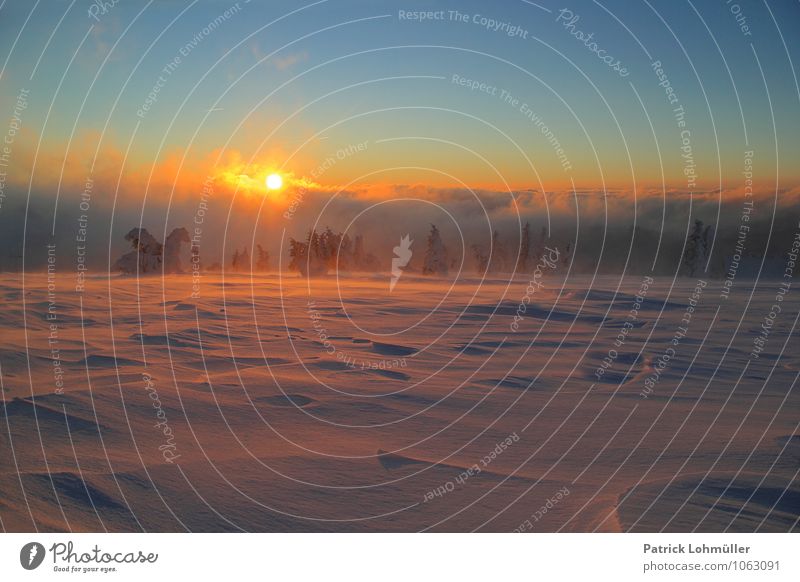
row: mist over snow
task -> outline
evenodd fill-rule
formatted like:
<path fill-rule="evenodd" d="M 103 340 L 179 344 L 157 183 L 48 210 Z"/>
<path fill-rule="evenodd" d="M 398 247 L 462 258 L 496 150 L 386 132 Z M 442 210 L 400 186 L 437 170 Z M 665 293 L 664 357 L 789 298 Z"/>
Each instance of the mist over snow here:
<path fill-rule="evenodd" d="M 538 238 L 542 230 L 548 242 L 563 249 L 569 245 L 573 272 L 676 274 L 680 270 L 685 243 L 698 219 L 711 228 L 707 266 L 712 277 L 722 273 L 736 249 L 745 199 L 737 192 L 712 192 L 700 194 L 645 192 L 633 197 L 630 193 L 585 191 L 540 193 L 534 190 L 510 192 L 397 186 L 375 195 L 369 189 L 339 192 L 309 191 L 288 219 L 283 208 L 222 192 L 208 199 L 205 210 L 199 211 L 200 198 L 184 199 L 166 209 L 158 196 L 150 197 L 143 209 L 122 200 L 113 212 L 102 190 L 95 193 L 89 212 L 81 212 L 75 202 L 76 193 L 62 193 L 54 223 L 52 198 L 44 192 L 34 192 L 26 209 L 22 192 L 9 197 L 0 216 L 0 270 L 17 271 L 23 267 L 41 271 L 47 262 L 47 244 L 55 244 L 58 264 L 65 269 L 76 265 L 76 241 L 82 217 L 86 219 L 86 264 L 95 272 L 108 272 L 131 245 L 123 238 L 133 228 L 144 228 L 159 241 L 166 241 L 173 229 L 185 229 L 181 245 L 167 245 L 163 255 L 167 272 L 177 272 L 188 265 L 191 245 L 197 244 L 204 266 L 229 264 L 236 249 L 247 248 L 254 257 L 260 244 L 270 256 L 271 269 L 288 269 L 290 239 L 305 239 L 309 231 L 330 228 L 354 240 L 357 235 L 376 261 L 369 268 L 390 272 L 394 248 L 405 235 L 418 242 L 408 268 L 417 271 L 424 270 L 424 242 L 435 224 L 450 258 L 469 271 L 480 270 L 480 260 L 475 258 L 476 247 L 486 253 L 499 242 L 510 256 L 518 255 L 526 222 Z M 755 195 L 743 254 L 752 262 L 783 260 L 798 224 L 793 210 L 798 203 L 798 191 Z"/>

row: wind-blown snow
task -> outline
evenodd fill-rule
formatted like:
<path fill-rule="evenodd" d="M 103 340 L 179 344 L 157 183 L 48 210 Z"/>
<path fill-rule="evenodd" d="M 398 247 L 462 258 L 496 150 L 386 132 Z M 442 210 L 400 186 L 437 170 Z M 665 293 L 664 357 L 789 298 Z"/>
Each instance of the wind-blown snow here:
<path fill-rule="evenodd" d="M 796 382 L 800 369 L 797 295 L 788 293 L 758 358 L 751 351 L 775 300 L 777 282 L 761 282 L 755 291 L 741 280 L 721 309 L 718 281 L 707 281 L 687 326 L 684 319 L 698 280 L 655 279 L 640 302 L 643 278 L 612 279 L 566 278 L 560 264 L 529 297 L 515 333 L 510 328 L 530 282 L 462 278 L 458 283 L 405 273 L 390 294 L 389 275 L 304 280 L 296 275 L 203 275 L 194 299 L 191 276 L 89 278 L 82 297 L 71 292 L 72 277 L 58 276 L 55 318 L 50 320 L 46 275 L 1 276 L 0 357 L 4 401 L 0 409 L 0 514 L 8 531 L 330 531 L 513 531 L 528 521 L 534 531 L 724 531 L 784 531 L 797 529 L 798 403 Z M 139 248 L 152 248 L 152 240 L 139 231 Z M 62 375 L 63 393 L 54 383 Z"/>

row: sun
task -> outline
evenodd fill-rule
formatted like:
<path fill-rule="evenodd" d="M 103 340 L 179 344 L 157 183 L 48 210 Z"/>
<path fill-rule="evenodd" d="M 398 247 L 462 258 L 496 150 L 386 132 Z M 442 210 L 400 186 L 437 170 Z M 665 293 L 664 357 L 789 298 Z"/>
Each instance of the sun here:
<path fill-rule="evenodd" d="M 276 190 L 280 189 L 283 183 L 283 178 L 278 174 L 274 173 L 267 176 L 266 181 L 266 187 L 270 190 Z"/>

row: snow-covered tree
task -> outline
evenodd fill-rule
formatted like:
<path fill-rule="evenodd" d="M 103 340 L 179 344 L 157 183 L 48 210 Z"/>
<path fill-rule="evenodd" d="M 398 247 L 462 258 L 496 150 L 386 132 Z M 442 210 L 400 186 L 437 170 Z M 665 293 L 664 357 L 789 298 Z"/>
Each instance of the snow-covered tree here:
<path fill-rule="evenodd" d="M 134 228 L 126 234 L 125 240 L 130 242 L 133 250 L 125 254 L 114 263 L 112 270 L 119 271 L 128 274 L 142 274 L 160 271 L 163 260 L 163 245 L 159 242 L 144 228 Z"/>
<path fill-rule="evenodd" d="M 531 231 L 530 223 L 528 221 L 523 228 L 520 242 L 520 246 L 516 264 L 516 272 L 526 273 L 531 258 L 532 244 L 530 229 Z"/>
<path fill-rule="evenodd" d="M 269 266 L 270 256 L 268 251 L 264 249 L 260 244 L 257 244 L 256 266 L 256 270 L 262 272 L 269 270 Z"/>
<path fill-rule="evenodd" d="M 427 247 L 425 255 L 422 273 L 425 275 L 447 275 L 449 262 L 448 259 L 446 246 L 442 240 L 438 229 L 435 225 L 431 225 L 431 230 L 427 240 Z"/>
<path fill-rule="evenodd" d="M 175 228 L 167 237 L 164 246 L 163 255 L 164 253 L 164 272 L 169 273 L 179 273 L 183 272 L 182 264 L 180 258 L 181 247 L 185 243 L 190 243 L 191 241 L 188 231 L 184 228 Z"/>
<path fill-rule="evenodd" d="M 241 259 L 240 254 L 238 249 L 235 249 L 232 258 L 231 266 L 233 271 L 236 272 L 240 270 L 241 263 Z"/>
<path fill-rule="evenodd" d="M 300 241 L 289 238 L 289 253 L 291 260 L 288 269 L 300 272 L 302 276 L 317 275 L 322 275 L 331 270 L 344 270 L 377 271 L 379 264 L 375 256 L 370 253 L 365 252 L 363 239 L 362 235 L 356 235 L 354 244 L 347 235 L 335 232 L 329 228 L 322 232 L 309 231 L 305 241 Z"/>
<path fill-rule="evenodd" d="M 193 266 L 193 270 L 200 271 L 203 267 L 200 254 L 200 246 L 195 244 L 190 247 L 191 257 L 191 262 Z"/>
<path fill-rule="evenodd" d="M 305 242 L 295 240 L 290 238 L 290 260 L 289 269 L 299 271 L 303 277 L 323 275 L 327 272 L 327 266 L 325 261 L 325 257 L 327 253 L 325 242 L 319 234 L 313 230 L 308 233 Z"/>
<path fill-rule="evenodd" d="M 686 271 L 691 278 L 699 271 L 704 269 L 708 254 L 711 236 L 711 225 L 704 228 L 702 220 L 696 220 L 694 226 L 687 237 L 682 261 Z"/>
<path fill-rule="evenodd" d="M 290 262 L 288 266 L 289 270 L 302 272 L 300 265 L 306 261 L 308 253 L 308 247 L 307 243 L 290 238 L 289 241 L 289 250 Z"/>

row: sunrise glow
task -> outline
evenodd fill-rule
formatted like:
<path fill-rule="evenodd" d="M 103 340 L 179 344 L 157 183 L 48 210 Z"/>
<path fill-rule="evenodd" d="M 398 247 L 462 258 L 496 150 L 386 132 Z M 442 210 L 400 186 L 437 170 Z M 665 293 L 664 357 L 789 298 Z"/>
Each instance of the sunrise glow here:
<path fill-rule="evenodd" d="M 523 576 L 645 581 L 660 573 L 716 581 L 731 571 L 778 582 L 797 570 L 793 542 L 754 534 L 800 531 L 798 464 L 800 389 L 800 0 L 586 0 L 314 1 L 0 0 L 0 535 L 0 581 L 37 568 L 36 576 L 98 572 L 163 579 L 224 573 L 323 576 L 331 582 L 371 582 L 376 570 L 396 579 Z M 367 542 L 382 533 L 432 532 L 433 536 L 380 538 L 382 554 L 342 537 L 357 532 Z M 41 532 L 92 533 L 47 549 Z M 114 540 L 111 533 L 179 532 L 202 535 Z M 535 534 L 536 562 L 531 564 L 528 542 L 508 542 L 510 532 Z M 230 531 L 274 534 L 266 557 L 262 538 L 222 536 Z M 446 533 L 481 533 L 474 543 Z M 620 533 L 611 540 L 580 533 Z"/>
<path fill-rule="evenodd" d="M 266 187 L 270 190 L 278 190 L 282 187 L 283 183 L 282 177 L 278 174 L 273 173 L 267 176 L 266 181 Z"/>

